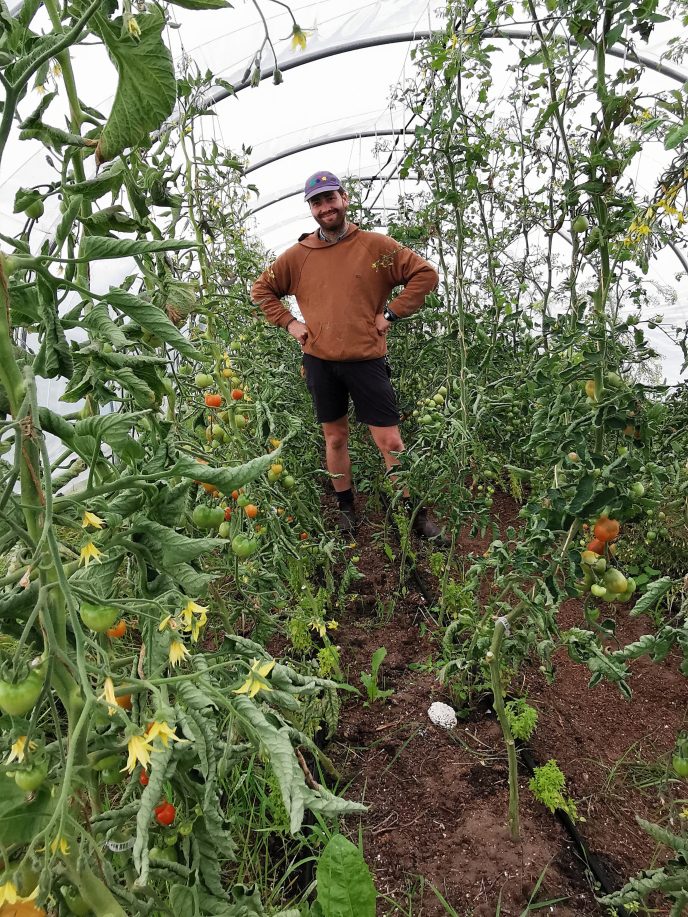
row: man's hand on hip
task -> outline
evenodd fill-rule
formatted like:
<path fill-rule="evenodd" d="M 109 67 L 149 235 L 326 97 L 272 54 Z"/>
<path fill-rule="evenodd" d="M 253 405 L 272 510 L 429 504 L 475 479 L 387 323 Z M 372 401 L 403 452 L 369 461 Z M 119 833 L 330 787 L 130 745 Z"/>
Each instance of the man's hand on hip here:
<path fill-rule="evenodd" d="M 303 323 L 296 320 L 289 323 L 288 331 L 302 346 L 306 343 L 308 336 L 308 331 L 307 326 Z"/>
<path fill-rule="evenodd" d="M 392 324 L 386 319 L 382 313 L 378 313 L 375 317 L 375 324 L 377 331 L 378 335 L 382 336 L 386 335 Z"/>

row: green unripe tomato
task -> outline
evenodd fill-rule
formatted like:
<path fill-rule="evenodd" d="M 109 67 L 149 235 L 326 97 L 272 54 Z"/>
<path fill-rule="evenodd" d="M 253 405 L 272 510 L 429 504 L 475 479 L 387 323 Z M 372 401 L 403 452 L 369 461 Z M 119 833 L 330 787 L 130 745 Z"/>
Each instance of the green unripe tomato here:
<path fill-rule="evenodd" d="M 258 549 L 258 543 L 256 539 L 250 539 L 241 533 L 233 538 L 231 545 L 235 555 L 241 559 L 247 558 Z"/>
<path fill-rule="evenodd" d="M 115 767 L 113 768 L 107 768 L 101 771 L 100 776 L 101 782 L 106 785 L 114 785 L 120 783 L 124 777 L 123 773 L 119 768 Z"/>
<path fill-rule="evenodd" d="M 672 756 L 672 765 L 674 772 L 679 778 L 684 779 L 688 778 L 688 758 L 678 754 Z"/>
<path fill-rule="evenodd" d="M 595 583 L 590 587 L 590 591 L 594 596 L 599 597 L 604 597 L 607 591 L 605 587 L 599 584 Z"/>
<path fill-rule="evenodd" d="M 33 709 L 42 691 L 45 677 L 45 669 L 43 663 L 40 666 L 30 669 L 28 675 L 25 679 L 11 683 L 0 678 L 0 709 L 12 716 L 23 716 Z"/>
<path fill-rule="evenodd" d="M 635 482 L 630 486 L 630 491 L 631 495 L 638 498 L 642 497 L 645 493 L 645 489 L 644 485 L 640 482 Z"/>
<path fill-rule="evenodd" d="M 119 610 L 111 606 L 103 605 L 97 605 L 82 601 L 79 612 L 82 621 L 86 627 L 97 633 L 103 633 L 114 624 L 120 615 Z"/>
<path fill-rule="evenodd" d="M 219 528 L 218 533 L 220 537 L 226 539 L 230 537 L 231 527 L 229 521 L 223 521 Z"/>
<path fill-rule="evenodd" d="M 285 489 L 290 490 L 294 489 L 296 482 L 293 476 L 288 474 L 281 478 L 281 482 Z"/>
<path fill-rule="evenodd" d="M 275 483 L 279 480 L 280 476 L 280 475 L 275 474 L 272 470 L 273 469 L 269 469 L 267 473 L 267 478 L 270 483 Z"/>
<path fill-rule="evenodd" d="M 37 790 L 44 782 L 46 778 L 48 769 L 46 761 L 40 761 L 14 772 L 15 783 L 20 790 L 27 793 Z"/>
<path fill-rule="evenodd" d="M 177 850 L 173 847 L 163 846 L 165 847 L 154 847 L 150 849 L 149 856 L 152 863 L 159 862 L 178 862 Z"/>
<path fill-rule="evenodd" d="M 441 386 L 438 390 L 437 394 L 446 398 L 448 391 L 446 387 L 447 386 Z"/>
<path fill-rule="evenodd" d="M 235 424 L 238 429 L 243 429 L 247 424 L 247 418 L 242 414 L 237 414 L 235 417 Z"/>
<path fill-rule="evenodd" d="M 622 379 L 618 373 L 611 371 L 606 374 L 606 380 L 608 384 L 612 387 L 619 387 L 623 385 Z"/>
<path fill-rule="evenodd" d="M 589 227 L 589 222 L 588 218 L 584 215 L 580 213 L 574 220 L 572 224 L 572 231 L 575 233 L 581 233 L 586 231 Z"/>
<path fill-rule="evenodd" d="M 237 500 L 237 505 L 241 508 L 243 508 L 250 504 L 250 499 L 244 494 L 240 494 Z"/>
<path fill-rule="evenodd" d="M 205 530 L 219 528 L 224 521 L 224 510 L 220 507 L 211 507 L 204 504 L 199 504 L 194 508 L 192 516 L 193 523 L 200 529 Z"/>
<path fill-rule="evenodd" d="M 628 582 L 626 577 L 616 568 L 609 568 L 604 575 L 604 581 L 606 589 L 611 593 L 620 594 L 626 591 L 628 587 Z"/>
<path fill-rule="evenodd" d="M 24 212 L 26 216 L 32 219 L 38 219 L 44 214 L 44 204 L 42 200 L 39 199 L 34 201 L 25 208 Z"/>
<path fill-rule="evenodd" d="M 207 388 L 213 385 L 214 381 L 212 376 L 206 373 L 200 373 L 196 375 L 194 380 L 197 387 L 202 389 Z"/>
<path fill-rule="evenodd" d="M 438 392 L 438 393 L 434 395 L 432 400 L 433 400 L 436 405 L 442 405 L 444 402 L 444 396 Z"/>

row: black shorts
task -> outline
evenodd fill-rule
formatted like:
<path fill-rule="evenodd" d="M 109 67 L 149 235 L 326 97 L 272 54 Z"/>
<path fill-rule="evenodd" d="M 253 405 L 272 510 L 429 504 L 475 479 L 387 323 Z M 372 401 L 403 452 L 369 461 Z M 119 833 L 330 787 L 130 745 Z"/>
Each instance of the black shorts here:
<path fill-rule="evenodd" d="M 303 363 L 307 385 L 313 399 L 316 416 L 319 423 L 329 423 L 347 415 L 350 395 L 353 402 L 357 420 L 368 425 L 386 427 L 398 425 L 400 419 L 395 392 L 391 384 L 389 365 L 385 357 L 360 361 L 330 361 L 304 354 Z"/>

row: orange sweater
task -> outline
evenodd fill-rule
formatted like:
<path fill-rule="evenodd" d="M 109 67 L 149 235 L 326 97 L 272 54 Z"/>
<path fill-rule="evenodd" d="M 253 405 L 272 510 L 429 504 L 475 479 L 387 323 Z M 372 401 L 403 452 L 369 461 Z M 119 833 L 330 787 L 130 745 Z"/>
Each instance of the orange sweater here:
<path fill-rule="evenodd" d="M 438 275 L 434 268 L 417 254 L 385 235 L 360 230 L 350 223 L 348 232 L 339 242 L 331 244 L 320 240 L 317 231 L 300 237 L 298 242 L 277 258 L 253 285 L 251 297 L 272 324 L 284 327 L 293 317 L 279 299 L 290 294 L 295 296 L 308 329 L 308 337 L 303 352 L 327 360 L 351 361 L 377 358 L 386 355 L 386 337 L 378 334 L 374 322 L 376 314 L 381 313 L 394 287 L 404 284 L 404 291 L 389 305 L 397 316 L 408 317 L 421 308 L 427 295 L 438 285 Z"/>

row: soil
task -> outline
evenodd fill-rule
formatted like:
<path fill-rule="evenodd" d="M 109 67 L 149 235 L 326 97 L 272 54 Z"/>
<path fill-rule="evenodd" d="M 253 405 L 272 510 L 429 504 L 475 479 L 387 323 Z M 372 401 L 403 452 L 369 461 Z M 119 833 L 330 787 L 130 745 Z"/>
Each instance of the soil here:
<path fill-rule="evenodd" d="M 368 806 L 367 814 L 347 820 L 344 829 L 356 843 L 361 830 L 365 854 L 379 893 L 378 915 L 406 914 L 415 917 L 496 917 L 521 917 L 530 903 L 552 901 L 538 912 L 568 917 L 607 914 L 596 900 L 589 875 L 565 830 L 528 789 L 529 774 L 523 767 L 520 774 L 521 839 L 514 844 L 507 828 L 508 774 L 503 739 L 495 716 L 487 703 L 449 731 L 431 724 L 427 711 L 433 701 L 453 702 L 436 675 L 443 628 L 436 628 L 423 595 L 412 587 L 400 598 L 397 560 L 391 561 L 380 546 L 381 516 L 366 517 L 364 499 L 357 497 L 359 524 L 355 549 L 364 579 L 355 584 L 358 596 L 339 618 L 338 636 L 343 672 L 349 683 L 361 687 L 361 694 L 343 702 L 338 733 L 327 749 L 344 778 L 339 790 Z M 521 672 L 518 689 L 539 712 L 538 727 L 529 745 L 540 765 L 554 757 L 566 776 L 567 790 L 579 809 L 578 827 L 592 852 L 600 857 L 617 887 L 641 869 L 660 862 L 663 855 L 636 823 L 635 815 L 664 822 L 670 797 L 686 796 L 686 785 L 667 781 L 666 761 L 678 731 L 686 727 L 686 686 L 674 657 L 658 665 L 644 658 L 631 664 L 633 699 L 625 702 L 616 686 L 605 683 L 588 689 L 589 671 L 562 652 L 554 654 L 556 678 L 549 684 L 535 660 Z M 383 645 L 388 651 L 381 668 L 381 686 L 394 692 L 390 698 L 367 705 L 359 673 L 370 670 L 371 654 Z M 653 629 L 649 620 L 629 617 L 627 607 L 617 615 L 617 639 L 622 645 Z M 518 506 L 506 495 L 495 493 L 493 511 L 502 532 L 517 521 Z M 585 625 L 581 603 L 568 600 L 559 612 L 562 626 Z M 459 554 L 483 553 L 490 540 L 463 535 Z M 422 566 L 427 547 L 417 543 Z M 334 505 L 327 503 L 325 513 L 334 519 Z M 434 582 L 425 565 L 424 581 Z"/>

